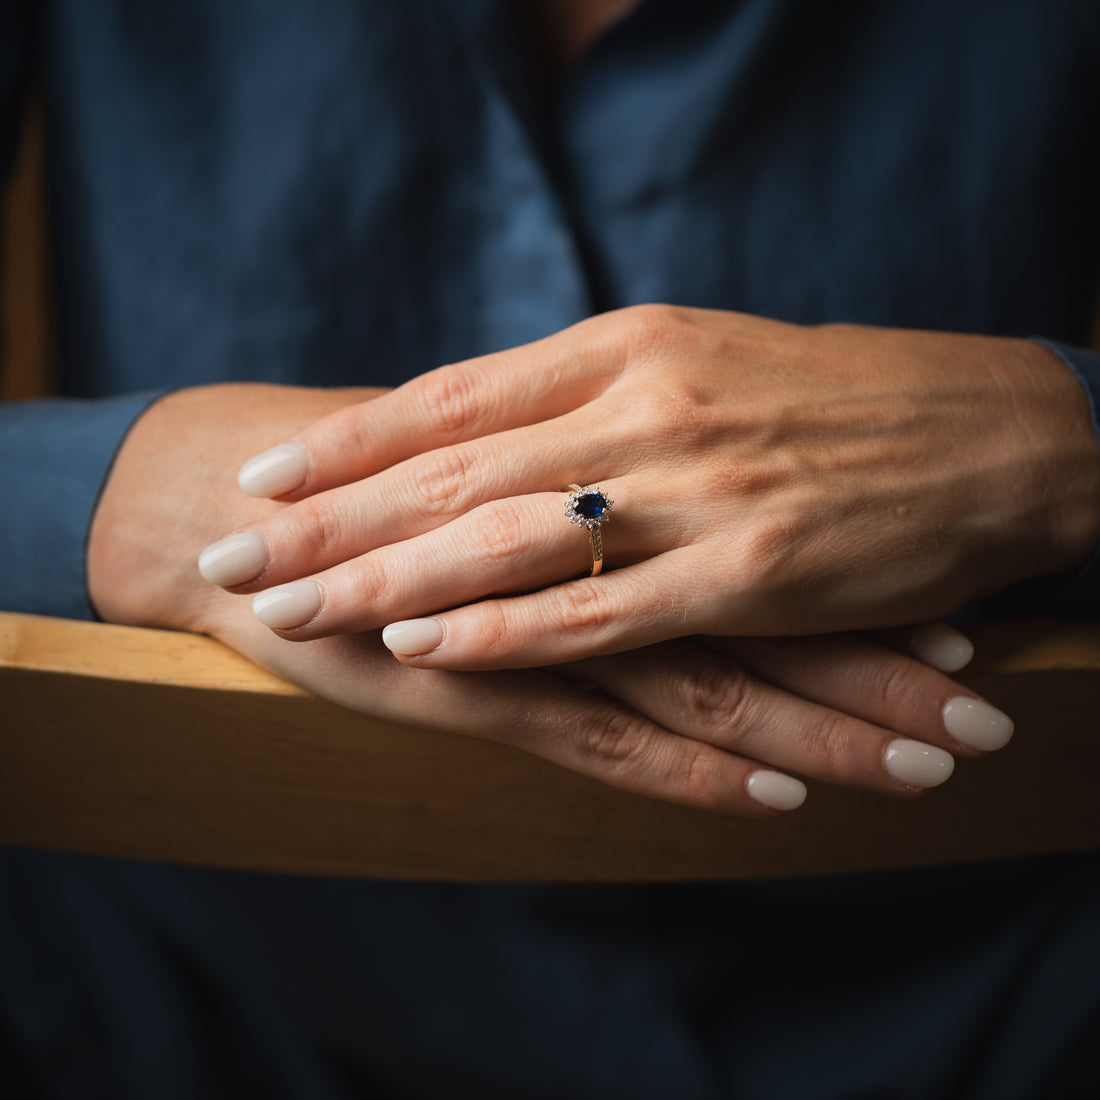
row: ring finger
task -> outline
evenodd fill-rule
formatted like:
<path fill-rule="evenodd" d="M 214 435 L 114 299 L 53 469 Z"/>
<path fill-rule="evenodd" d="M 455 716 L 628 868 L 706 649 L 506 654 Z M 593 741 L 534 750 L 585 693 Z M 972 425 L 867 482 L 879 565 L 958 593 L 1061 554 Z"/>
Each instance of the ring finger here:
<path fill-rule="evenodd" d="M 562 517 L 563 495 L 544 493 L 489 502 L 424 535 L 384 546 L 309 577 L 260 591 L 252 602 L 256 615 L 264 624 L 297 641 L 339 633 L 372 629 L 397 621 L 447 609 L 494 595 L 534 590 L 589 573 L 594 565 L 589 537 Z M 619 566 L 656 553 L 659 536 L 616 518 L 613 531 L 604 535 L 606 554 Z"/>

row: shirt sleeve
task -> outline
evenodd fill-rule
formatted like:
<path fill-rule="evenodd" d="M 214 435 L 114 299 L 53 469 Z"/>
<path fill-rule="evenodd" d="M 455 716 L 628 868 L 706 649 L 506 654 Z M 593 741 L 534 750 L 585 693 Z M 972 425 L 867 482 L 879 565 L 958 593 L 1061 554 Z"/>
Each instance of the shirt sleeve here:
<path fill-rule="evenodd" d="M 1060 614 L 1073 614 L 1100 618 L 1100 545 L 1094 549 L 1090 558 L 1076 574 L 1060 578 L 1056 588 L 1046 590 L 1050 602 L 1049 611 Z M 1100 353 L 1043 339 L 1036 340 L 1051 351 L 1079 378 L 1088 396 L 1094 428 L 1100 437 Z M 1039 611 L 1049 610 L 1040 606 Z"/>
<path fill-rule="evenodd" d="M 99 494 L 117 450 L 134 420 L 160 395 L 160 391 L 100 400 L 48 400 L 0 406 L 0 586 L 0 607 L 10 610 L 72 618 L 94 618 L 87 594 L 85 559 L 87 534 Z"/>
<path fill-rule="evenodd" d="M 1054 576 L 1040 577 L 1022 582 L 966 610 L 966 614 L 989 617 L 1045 617 L 1100 618 L 1100 545 L 1077 571 Z M 1100 353 L 1040 338 L 1031 338 L 1054 353 L 1082 383 L 1088 396 L 1094 426 L 1100 437 Z"/>

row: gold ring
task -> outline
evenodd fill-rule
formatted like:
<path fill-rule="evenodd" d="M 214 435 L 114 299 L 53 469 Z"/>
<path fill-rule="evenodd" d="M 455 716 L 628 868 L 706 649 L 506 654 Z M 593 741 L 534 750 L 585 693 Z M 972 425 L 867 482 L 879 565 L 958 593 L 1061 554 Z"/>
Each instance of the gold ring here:
<path fill-rule="evenodd" d="M 595 577 L 601 572 L 603 563 L 603 552 L 600 525 L 609 519 L 613 511 L 613 500 L 597 487 L 583 487 L 577 484 L 569 484 L 568 489 L 569 493 L 565 505 L 565 515 L 572 523 L 586 527 L 588 531 L 592 558 L 591 577 Z"/>

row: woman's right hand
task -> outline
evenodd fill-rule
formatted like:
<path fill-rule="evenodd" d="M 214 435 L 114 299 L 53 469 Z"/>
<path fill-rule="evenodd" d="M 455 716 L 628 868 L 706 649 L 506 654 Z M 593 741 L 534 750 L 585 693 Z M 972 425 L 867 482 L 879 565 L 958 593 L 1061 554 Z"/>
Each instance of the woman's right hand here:
<path fill-rule="evenodd" d="M 410 668 L 395 661 L 376 633 L 339 636 L 303 643 L 284 641 L 257 621 L 247 600 L 203 582 L 194 565 L 199 552 L 219 533 L 284 507 L 240 493 L 233 475 L 243 459 L 333 409 L 370 397 L 366 390 L 326 391 L 273 386 L 231 385 L 180 391 L 159 401 L 140 418 L 124 443 L 102 495 L 89 541 L 89 589 L 99 613 L 109 621 L 210 633 L 282 676 L 330 700 L 379 717 L 509 743 L 596 779 L 641 794 L 729 814 L 764 816 L 799 805 L 805 792 L 800 781 L 785 773 L 901 796 L 913 795 L 948 778 L 953 752 L 974 755 L 1004 743 L 1012 726 L 942 673 L 896 649 L 854 634 L 795 639 L 684 639 L 550 669 L 472 673 Z"/>

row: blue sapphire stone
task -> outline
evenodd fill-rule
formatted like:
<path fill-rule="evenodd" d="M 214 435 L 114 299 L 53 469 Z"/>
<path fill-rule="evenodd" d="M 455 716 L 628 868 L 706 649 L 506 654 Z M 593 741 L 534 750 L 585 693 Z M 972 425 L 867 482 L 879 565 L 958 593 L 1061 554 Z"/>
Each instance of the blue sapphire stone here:
<path fill-rule="evenodd" d="M 590 520 L 596 519 L 602 516 L 607 507 L 607 501 L 601 493 L 586 493 L 578 498 L 574 506 L 575 513 L 585 519 Z"/>

